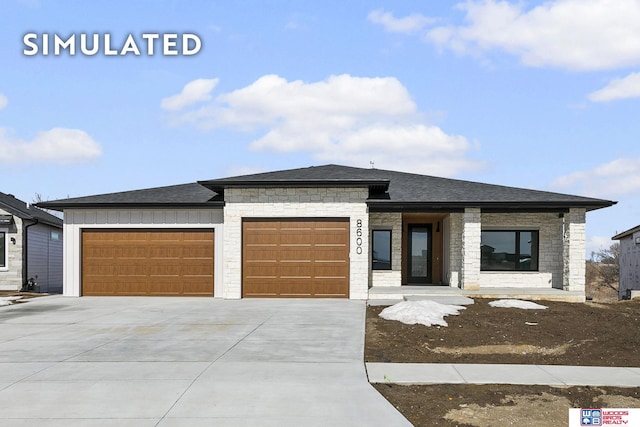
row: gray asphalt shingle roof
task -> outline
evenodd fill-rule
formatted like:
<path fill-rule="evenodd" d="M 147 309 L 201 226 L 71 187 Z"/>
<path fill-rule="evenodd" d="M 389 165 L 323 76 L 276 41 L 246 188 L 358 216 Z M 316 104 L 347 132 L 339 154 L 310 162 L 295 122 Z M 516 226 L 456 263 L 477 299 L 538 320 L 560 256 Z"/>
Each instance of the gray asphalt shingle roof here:
<path fill-rule="evenodd" d="M 46 208 L 58 210 L 66 208 L 101 207 L 119 207 L 138 206 L 142 207 L 165 206 L 195 207 L 218 206 L 223 206 L 222 201 L 216 198 L 217 194 L 213 191 L 197 183 L 185 184 L 105 194 L 63 199 L 39 203 L 38 205 Z"/>
<path fill-rule="evenodd" d="M 63 220 L 36 207 L 31 205 L 27 205 L 26 202 L 20 200 L 11 195 L 0 192 L 0 208 L 22 219 L 33 220 L 62 228 Z"/>
<path fill-rule="evenodd" d="M 475 182 L 393 171 L 350 167 L 335 165 L 326 165 L 234 177 L 199 182 L 211 188 L 220 188 L 226 186 L 250 186 L 256 183 L 267 183 L 271 186 L 276 186 L 280 183 L 311 183 L 315 181 L 328 185 L 332 182 L 346 185 L 350 182 L 355 184 L 359 182 L 389 182 L 388 198 L 377 200 L 370 200 L 369 205 L 379 208 L 398 206 L 422 205 L 461 206 L 513 204 L 515 208 L 519 205 L 538 205 L 542 208 L 554 205 L 569 207 L 583 207 L 594 209 L 609 206 L 615 203 L 611 201 L 571 195 Z"/>
<path fill-rule="evenodd" d="M 369 188 L 371 192 L 368 203 L 371 210 L 452 209 L 460 210 L 467 206 L 474 206 L 486 209 L 567 209 L 571 207 L 583 207 L 589 210 L 610 206 L 616 203 L 606 200 L 542 191 L 400 172 L 333 165 L 324 165 L 201 181 L 196 183 L 75 198 L 42 203 L 38 205 L 53 209 L 98 206 L 133 206 L 172 205 L 205 207 L 210 206 L 223 206 L 222 195 L 225 188 L 242 187 L 301 187 L 306 186 L 343 187 L 347 186 Z"/>

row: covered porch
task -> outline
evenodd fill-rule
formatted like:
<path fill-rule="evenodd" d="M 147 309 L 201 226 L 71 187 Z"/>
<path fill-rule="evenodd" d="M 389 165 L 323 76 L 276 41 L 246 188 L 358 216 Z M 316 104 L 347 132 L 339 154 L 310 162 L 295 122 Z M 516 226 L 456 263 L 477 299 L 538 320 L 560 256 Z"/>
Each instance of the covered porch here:
<path fill-rule="evenodd" d="M 515 209 L 501 211 L 468 207 L 458 210 L 446 212 L 370 212 L 371 247 L 369 281 L 369 299 L 402 299 L 408 297 L 450 294 L 490 298 L 520 298 L 577 302 L 585 300 L 585 209 L 576 208 L 547 211 L 526 211 Z"/>

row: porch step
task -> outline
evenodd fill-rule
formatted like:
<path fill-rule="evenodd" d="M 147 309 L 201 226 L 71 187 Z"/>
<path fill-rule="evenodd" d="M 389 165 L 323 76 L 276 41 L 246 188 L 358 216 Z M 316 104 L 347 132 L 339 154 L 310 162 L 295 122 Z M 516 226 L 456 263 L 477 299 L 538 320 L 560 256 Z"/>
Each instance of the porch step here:
<path fill-rule="evenodd" d="M 472 291 L 446 286 L 399 286 L 397 287 L 373 287 L 369 289 L 369 300 L 373 302 L 375 301 L 384 300 L 392 303 L 405 300 L 425 299 L 450 296 L 477 298 L 504 299 L 517 299 L 543 301 L 578 302 L 585 302 L 585 296 L 584 292 L 566 291 L 558 289 L 542 288 L 488 288 Z"/>

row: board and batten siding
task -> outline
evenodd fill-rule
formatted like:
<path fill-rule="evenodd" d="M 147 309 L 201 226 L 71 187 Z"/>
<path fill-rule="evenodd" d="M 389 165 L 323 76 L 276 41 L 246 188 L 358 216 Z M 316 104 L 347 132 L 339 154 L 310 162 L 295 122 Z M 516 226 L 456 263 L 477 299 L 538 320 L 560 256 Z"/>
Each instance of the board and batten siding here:
<path fill-rule="evenodd" d="M 37 224 L 28 228 L 27 235 L 27 279 L 33 277 L 37 284 L 37 291 L 48 293 L 61 293 L 63 281 L 63 230 L 43 224 Z M 57 234 L 58 239 L 52 238 L 52 232 Z"/>
<path fill-rule="evenodd" d="M 81 263 L 82 257 L 81 238 L 83 229 L 213 229 L 215 233 L 214 284 L 214 297 L 222 297 L 222 286 L 223 228 L 223 209 L 168 209 L 124 210 L 119 209 L 103 210 L 87 210 L 73 209 L 64 211 L 64 296 L 81 296 Z"/>

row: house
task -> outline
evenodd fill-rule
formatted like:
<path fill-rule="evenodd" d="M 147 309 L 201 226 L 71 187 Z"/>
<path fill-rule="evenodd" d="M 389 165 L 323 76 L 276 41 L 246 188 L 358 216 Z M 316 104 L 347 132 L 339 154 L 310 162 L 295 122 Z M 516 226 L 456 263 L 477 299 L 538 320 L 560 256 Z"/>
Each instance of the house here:
<path fill-rule="evenodd" d="M 0 193 L 0 290 L 17 291 L 21 289 L 52 293 L 60 293 L 63 289 L 63 220 L 36 207 L 28 205 L 10 194 Z M 26 286 L 30 279 L 35 282 L 30 286 Z"/>
<path fill-rule="evenodd" d="M 65 231 L 64 295 L 204 295 L 231 299 L 251 297 L 330 297 L 360 299 L 377 298 L 381 290 L 401 291 L 418 286 L 439 286 L 469 291 L 512 289 L 565 291 L 584 301 L 585 283 L 585 212 L 611 206 L 612 201 L 385 170 L 327 165 L 216 179 L 181 185 L 51 201 L 38 206 L 64 211 Z"/>
<path fill-rule="evenodd" d="M 640 295 L 640 225 L 615 235 L 611 240 L 619 240 L 620 245 L 619 278 L 619 299 L 630 299 Z"/>

